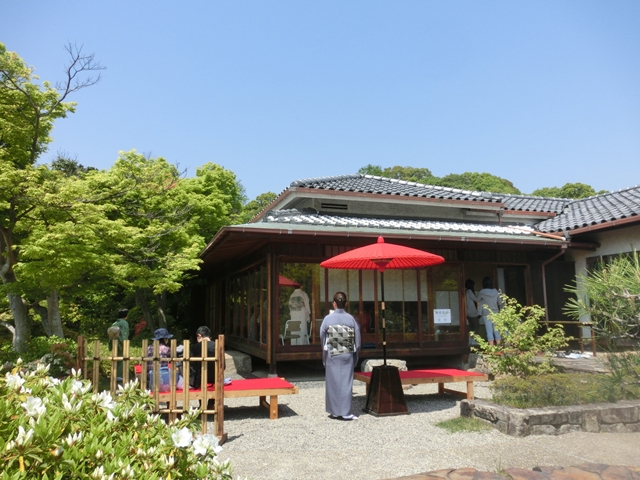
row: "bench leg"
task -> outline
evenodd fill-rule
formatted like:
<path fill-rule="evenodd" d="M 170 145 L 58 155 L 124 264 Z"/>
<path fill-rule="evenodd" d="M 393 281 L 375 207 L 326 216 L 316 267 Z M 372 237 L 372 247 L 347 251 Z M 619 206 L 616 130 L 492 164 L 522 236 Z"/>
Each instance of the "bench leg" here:
<path fill-rule="evenodd" d="M 443 394 L 445 393 L 444 383 L 438 383 L 438 394 L 442 395 Z"/>
<path fill-rule="evenodd" d="M 467 399 L 469 400 L 473 400 L 474 398 L 474 385 L 473 381 L 468 381 L 467 384 Z"/>
<path fill-rule="evenodd" d="M 278 419 L 278 395 L 271 395 L 268 403 L 265 396 L 260 396 L 259 405 L 269 410 L 270 419 L 273 420 Z"/>

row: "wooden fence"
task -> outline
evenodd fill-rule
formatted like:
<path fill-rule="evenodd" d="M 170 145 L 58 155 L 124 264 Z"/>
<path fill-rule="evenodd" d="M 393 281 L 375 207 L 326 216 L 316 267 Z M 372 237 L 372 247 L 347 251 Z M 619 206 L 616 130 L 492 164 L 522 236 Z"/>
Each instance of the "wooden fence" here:
<path fill-rule="evenodd" d="M 142 340 L 142 356 L 131 356 L 130 351 L 130 341 L 124 341 L 120 349 L 117 339 L 111 342 L 111 355 L 101 355 L 99 339 L 91 342 L 82 336 L 78 336 L 78 345 L 77 360 L 85 379 L 91 379 L 94 393 L 99 391 L 100 367 L 101 363 L 107 363 L 110 381 L 109 389 L 114 398 L 117 394 L 118 376 L 124 384 L 137 377 L 142 389 L 150 390 L 151 394 L 155 401 L 149 403 L 152 411 L 159 414 L 166 414 L 169 420 L 173 420 L 189 409 L 190 401 L 200 401 L 202 433 L 207 433 L 207 418 L 213 415 L 214 431 L 220 442 L 225 441 L 223 403 L 224 405 L 224 336 L 220 335 L 215 342 L 215 355 L 211 357 L 207 356 L 207 341 L 203 340 L 201 345 L 203 356 L 194 358 L 190 354 L 190 341 L 184 340 L 182 344 L 182 355 L 178 354 L 177 340 L 171 340 L 169 344 L 170 352 L 169 357 L 160 357 L 159 353 L 160 341 L 152 341 L 152 356 L 147 355 L 150 341 Z M 190 378 L 190 366 L 199 363 L 202 379 L 200 389 L 188 389 Z M 161 367 L 169 366 L 169 387 L 161 388 Z M 208 366 L 212 361 L 215 365 L 213 378 L 208 378 Z M 179 372 L 181 372 L 184 388 L 178 388 Z M 151 388 L 147 387 L 151 378 Z M 214 404 L 209 409 L 209 402 Z"/>

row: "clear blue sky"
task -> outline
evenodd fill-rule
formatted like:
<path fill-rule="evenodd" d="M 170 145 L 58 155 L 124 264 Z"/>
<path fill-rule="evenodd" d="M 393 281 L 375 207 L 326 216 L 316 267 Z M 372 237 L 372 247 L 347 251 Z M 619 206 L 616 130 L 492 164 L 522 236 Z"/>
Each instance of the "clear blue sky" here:
<path fill-rule="evenodd" d="M 177 163 L 192 176 L 199 165 L 213 161 L 235 172 L 250 198 L 266 191 L 280 192 L 295 179 L 353 173 L 366 164 L 427 167 L 437 176 L 468 171 L 488 172 L 509 179 L 525 194 L 544 186 L 561 186 L 567 182 L 584 182 L 597 189 L 616 190 L 640 183 L 640 1 L 410 1 L 163 1 L 41 2 L 33 0 L 0 0 L 0 41 L 36 68 L 42 80 L 61 80 L 68 42 L 81 44 L 107 68 L 100 83 L 74 96 L 78 112 L 56 123 L 53 144 L 41 160 L 49 162 L 58 150 L 69 153 L 85 165 L 108 169 L 120 151 L 133 149 Z"/>

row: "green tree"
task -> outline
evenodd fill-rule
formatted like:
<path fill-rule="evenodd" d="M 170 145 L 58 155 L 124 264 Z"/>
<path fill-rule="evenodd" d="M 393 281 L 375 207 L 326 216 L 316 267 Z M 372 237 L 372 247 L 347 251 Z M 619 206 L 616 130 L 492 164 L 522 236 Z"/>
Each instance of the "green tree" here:
<path fill-rule="evenodd" d="M 585 198 L 599 194 L 608 193 L 608 192 L 604 190 L 596 192 L 594 188 L 588 185 L 581 183 L 567 183 L 560 188 L 556 187 L 547 187 L 538 189 L 531 193 L 533 195 L 546 197 L 579 199 Z"/>
<path fill-rule="evenodd" d="M 98 81 L 100 76 L 86 76 L 85 73 L 102 69 L 94 60 L 93 55 L 83 55 L 80 49 L 70 45 L 66 47 L 70 57 L 64 81 L 53 86 L 48 81 L 39 85 L 33 71 L 16 53 L 7 51 L 4 45 L 0 43 L 0 275 L 7 294 L 13 319 L 13 348 L 17 351 L 24 351 L 30 336 L 27 304 L 15 287 L 18 280 L 14 270 L 20 251 L 20 241 L 24 234 L 29 231 L 34 199 L 38 198 L 33 190 L 38 184 L 40 174 L 34 166 L 38 158 L 46 149 L 51 140 L 50 134 L 56 119 L 63 118 L 70 112 L 74 112 L 74 104 L 66 101 L 69 95 Z"/>
<path fill-rule="evenodd" d="M 208 163 L 196 169 L 196 176 L 183 179 L 178 188 L 188 196 L 191 207 L 192 225 L 203 238 L 208 243 L 221 227 L 236 222 L 232 221 L 243 211 L 243 205 L 246 200 L 243 187 L 233 172 L 213 163 Z"/>
<path fill-rule="evenodd" d="M 467 172 L 460 174 L 450 174 L 439 179 L 434 185 L 442 186 L 466 190 L 497 193 L 520 194 L 521 192 L 509 181 L 500 177 L 487 173 Z"/>
<path fill-rule="evenodd" d="M 428 168 L 404 167 L 400 166 L 388 167 L 384 168 L 370 164 L 359 169 L 357 173 L 380 176 L 399 180 L 410 181 L 419 183 L 430 184 L 436 179 Z"/>
<path fill-rule="evenodd" d="M 278 196 L 272 192 L 267 192 L 259 195 L 254 199 L 244 205 L 241 212 L 232 218 L 232 223 L 237 224 L 243 224 L 248 222 L 271 204 Z"/>

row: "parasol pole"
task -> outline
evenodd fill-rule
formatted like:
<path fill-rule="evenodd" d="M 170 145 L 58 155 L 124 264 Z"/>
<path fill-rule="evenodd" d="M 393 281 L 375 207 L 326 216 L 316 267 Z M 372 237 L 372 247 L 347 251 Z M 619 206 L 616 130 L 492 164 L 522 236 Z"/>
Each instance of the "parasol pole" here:
<path fill-rule="evenodd" d="M 385 309 L 384 292 L 384 271 L 383 268 L 380 272 L 381 278 L 381 307 L 382 323 L 383 345 L 383 358 L 384 366 L 387 366 L 386 333 Z"/>
<path fill-rule="evenodd" d="M 380 272 L 381 278 L 381 306 L 382 322 L 383 344 L 383 358 L 384 366 L 387 367 L 386 342 L 386 327 L 385 312 L 384 289 L 384 272 L 387 266 L 394 258 L 377 258 L 371 260 L 377 267 Z"/>

